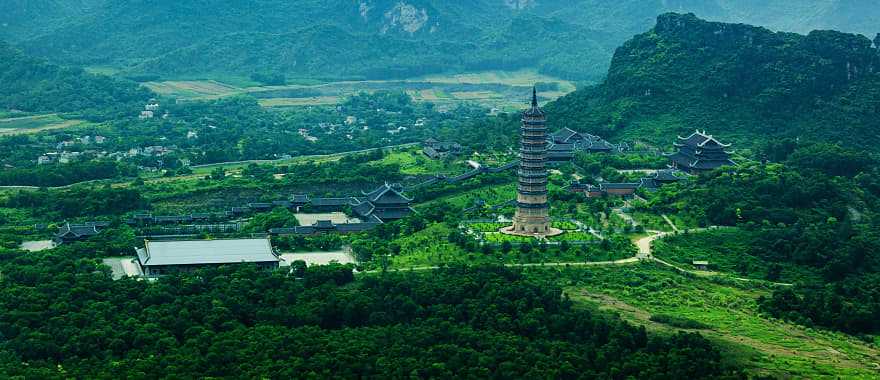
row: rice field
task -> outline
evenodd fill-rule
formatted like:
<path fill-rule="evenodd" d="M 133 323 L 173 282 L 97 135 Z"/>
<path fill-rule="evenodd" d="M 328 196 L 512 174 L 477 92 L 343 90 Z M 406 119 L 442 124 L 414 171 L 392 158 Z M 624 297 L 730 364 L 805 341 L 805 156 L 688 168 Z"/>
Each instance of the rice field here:
<path fill-rule="evenodd" d="M 523 105 L 530 87 L 537 83 L 552 84 L 553 88 L 538 92 L 544 100 L 552 100 L 576 90 L 574 83 L 540 74 L 533 70 L 521 70 L 512 72 L 498 71 L 436 75 L 400 80 L 346 81 L 324 83 L 312 81 L 302 81 L 282 86 L 255 86 L 251 83 L 243 83 L 232 78 L 218 78 L 214 80 L 183 80 L 148 82 L 143 85 L 158 93 L 193 100 L 206 100 L 243 94 L 256 96 L 264 107 L 291 107 L 339 104 L 346 96 L 360 92 L 372 92 L 380 90 L 392 90 L 408 92 L 415 100 L 448 105 L 460 102 L 475 102 L 488 107 L 508 110 Z"/>
<path fill-rule="evenodd" d="M 244 91 L 240 88 L 212 80 L 192 80 L 190 81 L 179 81 L 147 82 L 143 85 L 155 92 L 164 95 L 170 95 L 193 99 L 213 99 L 238 94 Z"/>
<path fill-rule="evenodd" d="M 48 114 L 42 115 L 28 116 L 0 119 L 0 135 L 9 135 L 35 133 L 45 130 L 67 128 L 86 123 L 81 120 L 69 120 L 63 119 L 56 114 Z"/>

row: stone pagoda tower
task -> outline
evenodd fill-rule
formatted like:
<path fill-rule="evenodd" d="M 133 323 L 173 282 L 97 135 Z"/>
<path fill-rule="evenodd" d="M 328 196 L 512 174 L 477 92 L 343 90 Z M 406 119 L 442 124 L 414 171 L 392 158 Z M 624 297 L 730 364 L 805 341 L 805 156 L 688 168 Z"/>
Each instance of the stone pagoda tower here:
<path fill-rule="evenodd" d="M 520 163 L 518 173 L 517 200 L 517 208 L 512 227 L 503 228 L 501 232 L 515 235 L 540 237 L 557 235 L 563 232 L 551 227 L 547 187 L 548 179 L 548 173 L 545 166 L 547 161 L 547 134 L 545 113 L 538 106 L 536 90 L 533 88 L 531 107 L 523 113 L 521 132 Z"/>

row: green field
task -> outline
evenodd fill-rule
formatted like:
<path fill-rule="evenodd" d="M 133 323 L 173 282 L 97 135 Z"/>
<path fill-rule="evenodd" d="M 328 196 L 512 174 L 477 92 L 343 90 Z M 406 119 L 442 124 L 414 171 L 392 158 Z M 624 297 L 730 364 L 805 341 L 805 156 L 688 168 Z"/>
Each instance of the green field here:
<path fill-rule="evenodd" d="M 85 123 L 80 120 L 67 120 L 63 119 L 56 114 L 48 114 L 46 115 L 24 116 L 19 117 L 5 118 L 0 119 L 0 135 L 35 133 L 46 130 L 53 129 L 67 128 Z"/>
<path fill-rule="evenodd" d="M 447 174 L 459 172 L 463 172 L 467 170 L 463 162 L 451 163 L 444 160 L 434 160 L 429 158 L 422 153 L 420 149 L 409 149 L 411 150 L 400 151 L 389 153 L 381 160 L 372 162 L 371 165 L 381 165 L 394 164 L 399 165 L 401 173 L 408 175 L 441 174 Z"/>
<path fill-rule="evenodd" d="M 186 100 L 207 100 L 245 94 L 257 97 L 263 107 L 290 107 L 314 105 L 330 105 L 340 103 L 346 96 L 362 92 L 372 92 L 380 90 L 405 91 L 418 101 L 432 102 L 442 106 L 450 106 L 462 102 L 469 102 L 505 110 L 514 110 L 519 108 L 527 97 L 528 88 L 537 83 L 550 87 L 538 92 L 545 101 L 558 98 L 575 90 L 575 85 L 571 82 L 539 74 L 533 70 L 493 71 L 458 74 L 434 75 L 403 80 L 355 81 L 326 82 L 312 81 L 289 81 L 287 86 L 261 86 L 253 82 L 239 78 L 221 77 L 213 79 L 183 79 L 144 83 L 144 85 L 159 94 L 177 97 Z"/>

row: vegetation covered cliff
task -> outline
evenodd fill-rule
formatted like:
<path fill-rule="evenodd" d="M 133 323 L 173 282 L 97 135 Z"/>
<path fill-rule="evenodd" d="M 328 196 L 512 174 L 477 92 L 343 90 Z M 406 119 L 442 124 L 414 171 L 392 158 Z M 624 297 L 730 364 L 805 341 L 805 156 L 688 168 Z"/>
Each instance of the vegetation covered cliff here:
<path fill-rule="evenodd" d="M 668 144 L 675 136 L 699 128 L 736 142 L 753 143 L 776 137 L 794 137 L 854 146 L 873 147 L 880 141 L 877 131 L 880 126 L 880 53 L 865 36 L 829 31 L 814 31 L 807 35 L 777 32 L 754 26 L 708 22 L 693 15 L 671 13 L 660 16 L 654 28 L 633 38 L 617 49 L 606 79 L 601 85 L 582 89 L 561 99 L 548 108 L 555 124 L 588 130 L 604 135 L 645 139 Z"/>

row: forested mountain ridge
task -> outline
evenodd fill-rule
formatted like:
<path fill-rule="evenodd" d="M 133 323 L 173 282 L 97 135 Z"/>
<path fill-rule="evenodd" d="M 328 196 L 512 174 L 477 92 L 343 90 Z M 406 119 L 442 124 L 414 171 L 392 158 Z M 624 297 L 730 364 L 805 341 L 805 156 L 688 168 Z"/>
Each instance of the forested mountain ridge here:
<path fill-rule="evenodd" d="M 597 80 L 604 75 L 614 48 L 631 36 L 648 28 L 657 14 L 670 11 L 693 12 L 713 20 L 755 23 L 778 29 L 806 32 L 814 28 L 829 28 L 869 34 L 880 32 L 880 11 L 854 0 L 826 0 L 757 2 L 753 0 L 651 0 L 647 1 L 561 0 L 473 0 L 452 2 L 435 0 L 286 1 L 272 0 L 258 2 L 209 0 L 200 2 L 144 1 L 111 2 L 99 0 L 33 0 L 0 4 L 0 38 L 6 38 L 30 53 L 70 64 L 120 67 L 130 75 L 155 74 L 174 77 L 196 76 L 208 74 L 245 75 L 273 70 L 284 71 L 289 77 L 384 78 L 418 75 L 424 72 L 537 68 L 544 73 L 576 80 Z M 336 44 L 355 47 L 351 57 L 334 53 L 323 59 L 313 56 Z M 209 64 L 209 72 L 189 63 L 188 59 Z M 327 29 L 333 32 L 326 36 L 315 36 L 313 31 Z M 320 60 L 333 61 L 326 70 Z M 354 60 L 367 56 L 375 59 L 363 61 Z"/>
<path fill-rule="evenodd" d="M 417 0 L 404 1 L 266 1 L 256 5 L 249 2 L 146 2 L 108 3 L 88 15 L 73 17 L 50 32 L 38 31 L 35 37 L 19 39 L 19 45 L 29 53 L 79 65 L 109 65 L 122 68 L 129 75 L 195 76 L 212 73 L 248 76 L 254 72 L 281 71 L 292 77 L 375 78 L 407 77 L 430 72 L 543 67 L 548 72 L 570 77 L 589 78 L 602 72 L 564 72 L 573 60 L 600 66 L 610 57 L 614 45 L 609 38 L 582 25 L 542 18 L 536 22 L 521 18 L 521 12 L 505 2 L 478 0 L 464 3 Z M 529 46 L 522 45 L 530 37 L 539 38 L 542 43 Z"/>
<path fill-rule="evenodd" d="M 13 109 L 28 112 L 49 112 L 72 113 L 80 117 L 92 120 L 103 120 L 113 116 L 134 115 L 153 94 L 148 90 L 132 82 L 101 75 L 87 73 L 83 69 L 57 66 L 28 56 L 0 41 L 0 109 Z"/>
<path fill-rule="evenodd" d="M 340 27 L 329 25 L 318 25 L 285 34 L 254 32 L 220 36 L 146 60 L 130 68 L 127 73 L 137 75 L 195 76 L 206 73 L 246 75 L 256 72 L 279 72 L 301 77 L 370 79 L 403 78 L 448 71 L 515 69 L 537 65 L 545 73 L 566 77 L 588 75 L 567 70 L 576 62 L 585 62 L 589 65 L 602 65 L 602 60 L 588 61 L 592 57 L 581 55 L 576 51 L 555 53 L 556 45 L 517 43 L 534 35 L 549 38 L 554 35 L 570 39 L 588 36 L 578 42 L 579 51 L 611 51 L 611 47 L 601 45 L 589 36 L 598 33 L 561 22 L 538 22 L 528 19 L 512 20 L 494 35 L 477 42 L 441 42 L 437 43 L 398 38 L 388 35 L 353 34 Z M 246 49 L 262 52 L 257 56 L 238 54 Z M 485 45 L 492 45 L 493 49 L 486 49 Z"/>
<path fill-rule="evenodd" d="M 815 31 L 805 36 L 792 33 L 774 32 L 759 27 L 703 21 L 692 14 L 665 14 L 660 16 L 654 28 L 631 39 L 617 50 L 604 83 L 572 93 L 548 107 L 555 123 L 611 136 L 638 138 L 668 143 L 678 134 L 686 134 L 696 128 L 703 129 L 732 141 L 755 143 L 774 137 L 796 137 L 853 146 L 874 147 L 880 140 L 880 117 L 880 52 L 865 36 L 829 31 Z"/>

